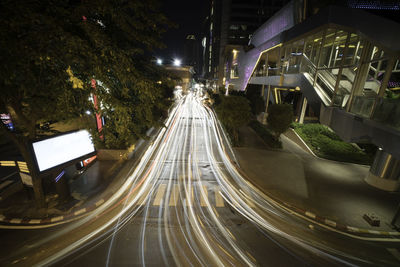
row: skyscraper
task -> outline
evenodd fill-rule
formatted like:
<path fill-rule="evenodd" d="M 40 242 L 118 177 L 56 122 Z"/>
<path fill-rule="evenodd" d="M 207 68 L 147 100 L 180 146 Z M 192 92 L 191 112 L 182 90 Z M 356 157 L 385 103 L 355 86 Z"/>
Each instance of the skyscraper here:
<path fill-rule="evenodd" d="M 281 1 L 275 0 L 211 0 L 211 5 L 210 14 L 207 21 L 208 30 L 206 36 L 206 43 L 204 61 L 205 78 L 213 80 L 219 87 L 224 84 L 223 78 L 225 69 L 225 58 L 234 51 L 238 51 L 242 48 L 247 46 L 252 33 L 270 17 L 284 5 L 290 1 L 286 0 Z"/>

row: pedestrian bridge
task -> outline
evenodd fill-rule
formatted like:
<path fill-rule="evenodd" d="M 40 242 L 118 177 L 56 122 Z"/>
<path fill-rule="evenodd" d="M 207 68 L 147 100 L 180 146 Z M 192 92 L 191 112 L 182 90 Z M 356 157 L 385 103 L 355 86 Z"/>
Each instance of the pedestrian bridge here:
<path fill-rule="evenodd" d="M 295 22 L 293 4 L 289 4 L 256 31 L 250 43 L 254 48 L 247 52 L 241 51 L 237 57 L 239 77 L 235 80 L 228 80 L 228 84 L 239 90 L 245 90 L 251 86 L 260 86 L 267 102 L 279 103 L 290 90 L 300 90 L 301 96 L 299 103 L 299 118 L 301 122 L 306 110 L 313 109 L 320 122 L 330 127 L 347 142 L 366 142 L 373 143 L 379 147 L 368 181 L 383 189 L 394 190 L 399 187 L 400 169 L 400 25 L 396 23 L 363 11 L 331 6 L 322 10 L 317 14 L 300 23 Z"/>

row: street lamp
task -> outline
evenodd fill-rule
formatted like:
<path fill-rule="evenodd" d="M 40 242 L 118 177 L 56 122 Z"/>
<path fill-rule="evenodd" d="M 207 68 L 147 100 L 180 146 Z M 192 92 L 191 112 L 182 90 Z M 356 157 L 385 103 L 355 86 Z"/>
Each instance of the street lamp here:
<path fill-rule="evenodd" d="M 174 59 L 173 64 L 175 66 L 181 66 L 181 60 L 179 59 Z"/>
<path fill-rule="evenodd" d="M 163 61 L 163 60 L 159 58 L 158 57 L 156 61 L 158 65 L 162 65 Z"/>

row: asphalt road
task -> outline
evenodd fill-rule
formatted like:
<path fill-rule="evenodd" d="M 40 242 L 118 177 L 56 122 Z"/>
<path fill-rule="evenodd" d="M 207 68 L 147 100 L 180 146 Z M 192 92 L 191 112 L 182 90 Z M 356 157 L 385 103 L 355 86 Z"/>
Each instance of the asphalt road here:
<path fill-rule="evenodd" d="M 396 248 L 396 244 L 353 239 L 325 229 L 294 216 L 278 207 L 265 195 L 243 178 L 237 170 L 227 139 L 214 115 L 202 102 L 201 94 L 191 93 L 179 98 L 176 106 L 166 124 L 135 170 L 130 171 L 126 182 L 115 196 L 93 213 L 71 223 L 46 230 L 29 230 L 31 235 L 21 249 L 6 256 L 3 250 L 0 255 L 6 257 L 8 264 L 24 266 L 33 265 L 76 266 L 249 266 L 328 266 L 363 265 L 367 266 L 384 265 L 398 265 L 397 259 L 386 248 Z M 2 231 L 3 238 L 21 237 L 23 232 Z M 14 248 L 19 243 L 14 241 Z"/>

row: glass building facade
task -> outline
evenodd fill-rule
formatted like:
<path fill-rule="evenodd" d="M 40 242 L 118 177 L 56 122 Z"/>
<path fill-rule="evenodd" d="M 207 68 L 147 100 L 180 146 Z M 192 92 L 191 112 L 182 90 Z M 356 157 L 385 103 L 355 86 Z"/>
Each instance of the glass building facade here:
<path fill-rule="evenodd" d="M 336 25 L 326 25 L 275 47 L 262 53 L 251 77 L 260 77 L 281 76 L 283 80 L 287 74 L 303 74 L 310 82 L 325 105 L 342 108 L 351 113 L 380 122 L 386 125 L 400 129 L 400 59 L 399 55 L 360 35 L 356 32 Z"/>

